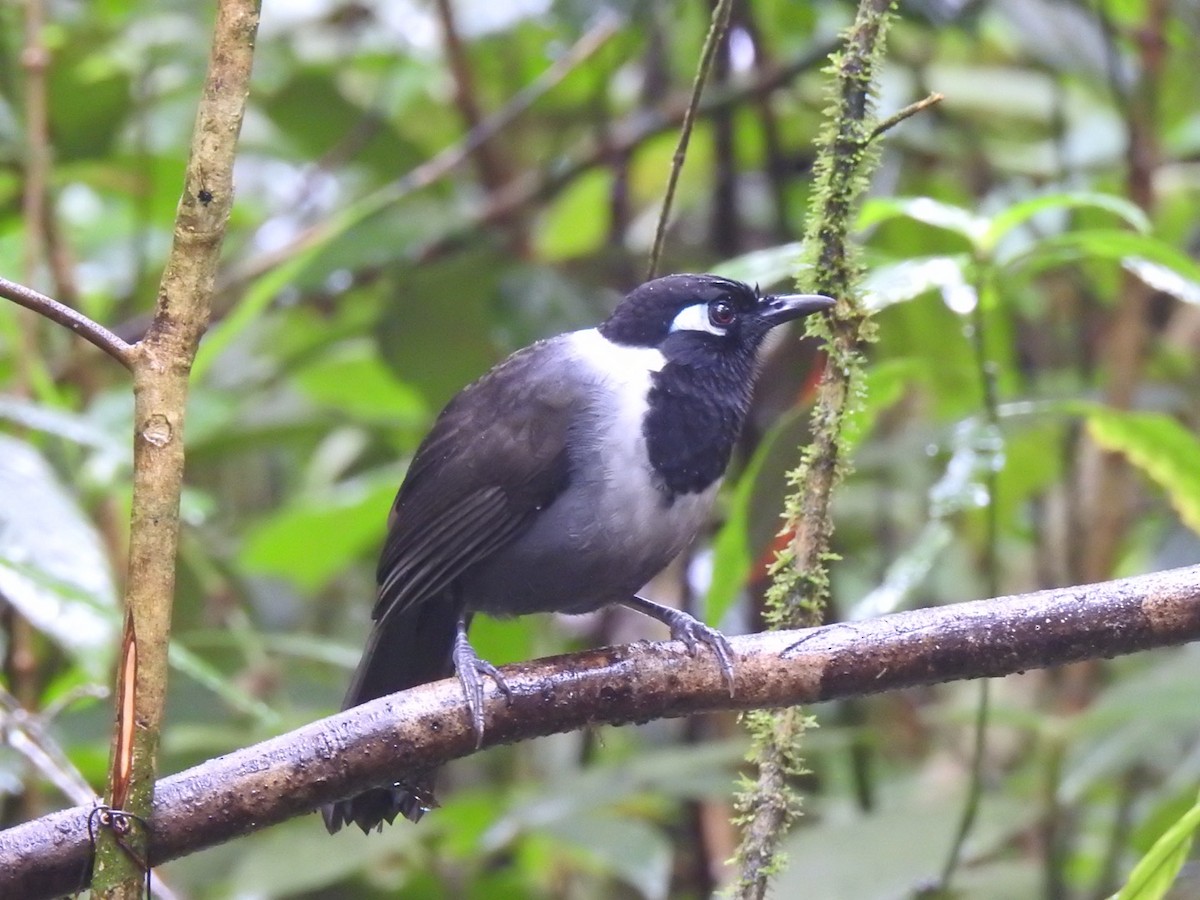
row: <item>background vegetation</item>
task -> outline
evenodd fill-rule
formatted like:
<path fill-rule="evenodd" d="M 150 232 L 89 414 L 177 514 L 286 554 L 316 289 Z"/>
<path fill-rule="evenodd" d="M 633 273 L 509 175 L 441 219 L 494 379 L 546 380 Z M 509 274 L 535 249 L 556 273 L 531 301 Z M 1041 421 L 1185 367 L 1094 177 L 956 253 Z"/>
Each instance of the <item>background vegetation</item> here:
<path fill-rule="evenodd" d="M 188 490 L 163 771 L 173 771 L 334 711 L 365 634 L 385 513 L 409 455 L 442 402 L 505 353 L 540 336 L 595 322 L 642 274 L 675 137 L 710 11 L 705 4 L 266 2 L 215 323 L 199 353 L 188 421 Z M 1187 2 L 942 1 L 904 5 L 892 29 L 878 103 L 883 116 L 937 90 L 947 99 L 889 133 L 859 228 L 877 326 L 850 476 L 836 499 L 835 619 L 1103 578 L 1200 561 L 1197 421 L 1200 270 L 1195 261 L 1200 109 L 1194 73 L 1200 13 Z M 733 719 L 710 718 L 548 738 L 457 763 L 444 778 L 443 807 L 418 826 L 331 838 L 309 817 L 166 866 L 165 881 L 183 897 L 547 896 L 705 896 L 721 882 L 736 840 L 729 803 L 746 744 Z M 136 337 L 144 325 L 166 254 L 211 23 L 195 4 L 142 1 L 0 7 L 0 270 Z M 62 330 L 0 304 L 0 558 L 5 744 L 0 750 L 0 825 L 31 817 L 103 782 L 110 716 L 96 689 L 110 682 L 130 483 L 130 393 L 124 371 Z M 1194 802 L 1200 774 L 1199 657 L 1187 649 L 1006 679 L 993 689 L 980 812 L 954 885 L 971 897 L 1105 897 L 1157 835 Z M 684 170 L 663 271 L 717 270 L 769 286 L 789 282 L 809 197 L 811 145 L 827 101 L 821 68 L 850 4 L 738 3 Z M 790 840 L 779 896 L 853 898 L 910 894 L 941 872 L 969 789 L 978 687 L 963 684 L 823 706 L 806 741 L 805 814 Z M 740 465 L 707 545 L 657 586 L 732 631 L 759 628 L 761 573 L 803 427 L 813 349 L 790 341 L 772 358 Z M 477 622 L 475 646 L 494 663 L 657 634 L 636 617 Z M 46 17 L 35 41 L 24 33 L 31 9 Z M 40 96 L 39 45 L 49 62 Z"/>

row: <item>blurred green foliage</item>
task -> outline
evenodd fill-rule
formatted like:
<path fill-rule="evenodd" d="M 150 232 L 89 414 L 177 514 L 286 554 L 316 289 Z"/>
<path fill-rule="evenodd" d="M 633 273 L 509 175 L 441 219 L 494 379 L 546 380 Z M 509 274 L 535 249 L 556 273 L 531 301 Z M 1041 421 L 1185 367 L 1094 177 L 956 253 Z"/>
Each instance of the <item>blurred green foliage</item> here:
<path fill-rule="evenodd" d="M 541 336 L 594 323 L 640 277 L 709 9 L 698 2 L 613 3 L 614 33 L 475 152 L 426 185 L 410 174 L 468 134 L 467 95 L 482 118 L 497 113 L 597 23 L 598 5 L 570 2 L 451 3 L 467 69 L 450 67 L 436 5 L 372 1 L 266 2 L 236 181 L 238 191 L 212 329 L 200 351 L 188 420 L 188 480 L 163 771 L 174 771 L 335 710 L 366 630 L 387 507 L 410 454 L 441 404 L 505 353 Z M 1187 3 L 928 0 L 902 5 L 877 99 L 884 116 L 936 89 L 946 101 L 889 132 L 858 232 L 870 270 L 863 292 L 879 319 L 864 407 L 853 422 L 854 472 L 836 499 L 835 609 L 843 619 L 983 595 L 986 508 L 998 511 L 997 582 L 1008 593 L 1086 580 L 1082 560 L 1097 528 L 1089 440 L 1128 461 L 1111 576 L 1200 561 L 1198 489 L 1200 109 L 1195 87 L 1200 11 Z M 329 838 L 312 817 L 167 865 L 164 879 L 183 897 L 700 897 L 719 886 L 732 847 L 728 803 L 744 745 L 729 717 L 559 736 L 466 759 L 445 773 L 442 807 L 418 826 Z M 207 3 L 47 3 L 49 143 L 31 147 L 21 4 L 0 6 L 0 273 L 50 293 L 133 339 L 145 324 L 165 258 L 211 22 Z M 44 716 L 67 766 L 101 785 L 108 748 L 109 709 L 86 689 L 107 683 L 125 543 L 132 406 L 125 372 L 71 336 L 0 303 L 0 651 L 4 691 Z M 1003 680 L 995 688 L 982 815 L 957 886 L 968 897 L 1099 898 L 1117 890 L 1143 852 L 1182 865 L 1200 774 L 1200 655 L 1184 648 Z M 738 4 L 726 64 L 711 87 L 680 185 L 664 270 L 718 270 L 768 286 L 787 281 L 797 258 L 822 95 L 821 51 L 854 11 L 845 2 Z M 939 872 L 965 791 L 974 690 L 951 685 L 824 706 L 808 745 L 805 817 L 790 839 L 779 895 L 829 899 L 910 896 Z M 731 631 L 757 627 L 755 590 L 801 433 L 812 351 L 791 340 L 770 361 L 741 462 L 708 541 L 674 582 Z M 479 653 L 497 664 L 638 635 L 642 623 L 604 615 L 595 620 L 479 621 Z M 0 747 L 0 825 L 73 802 L 12 743 Z M 1139 295 L 1144 335 L 1132 364 L 1114 357 L 1112 326 Z M 47 222 L 33 231 L 21 203 L 35 189 L 48 202 Z M 998 424 L 985 424 L 981 377 L 998 389 Z M 25 178 L 31 151 L 50 160 L 46 185 Z"/>

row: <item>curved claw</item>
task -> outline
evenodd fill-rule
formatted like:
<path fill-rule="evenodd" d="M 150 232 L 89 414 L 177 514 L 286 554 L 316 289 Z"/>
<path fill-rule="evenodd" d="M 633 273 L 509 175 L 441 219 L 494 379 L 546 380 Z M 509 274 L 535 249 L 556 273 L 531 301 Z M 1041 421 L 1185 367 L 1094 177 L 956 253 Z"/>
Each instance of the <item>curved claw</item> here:
<path fill-rule="evenodd" d="M 732 648 L 727 639 L 721 632 L 702 623 L 689 615 L 687 618 L 671 626 L 671 637 L 684 643 L 692 656 L 696 656 L 701 643 L 706 644 L 716 655 L 725 683 L 732 698 L 735 692 L 735 683 Z"/>
<path fill-rule="evenodd" d="M 715 654 L 725 683 L 731 697 L 735 695 L 735 679 L 732 648 L 727 639 L 721 632 L 701 622 L 686 612 L 658 604 L 636 595 L 624 604 L 657 619 L 669 627 L 672 639 L 681 641 L 687 647 L 690 654 L 695 656 L 701 643 L 707 645 Z"/>
<path fill-rule="evenodd" d="M 476 736 L 476 748 L 481 748 L 484 734 L 484 676 L 492 679 L 496 686 L 505 696 L 508 703 L 512 703 L 513 697 L 512 691 L 497 668 L 477 655 L 468 640 L 465 620 L 460 620 L 453 650 L 452 657 L 457 676 L 463 688 L 471 718 L 473 730 Z"/>

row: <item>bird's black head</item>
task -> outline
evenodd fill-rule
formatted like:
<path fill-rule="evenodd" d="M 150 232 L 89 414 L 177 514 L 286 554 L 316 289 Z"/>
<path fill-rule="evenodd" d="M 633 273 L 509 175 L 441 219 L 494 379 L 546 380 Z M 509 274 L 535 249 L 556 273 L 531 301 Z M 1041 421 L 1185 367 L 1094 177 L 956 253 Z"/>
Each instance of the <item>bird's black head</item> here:
<path fill-rule="evenodd" d="M 658 348 L 671 361 L 684 362 L 730 354 L 753 354 L 769 330 L 780 324 L 832 306 L 834 301 L 821 295 L 761 295 L 758 290 L 741 282 L 712 275 L 679 274 L 662 277 L 641 285 L 626 296 L 600 330 L 605 337 L 617 344 Z"/>
<path fill-rule="evenodd" d="M 628 295 L 599 330 L 604 337 L 618 345 L 656 349 L 664 356 L 662 369 L 653 372 L 642 429 L 650 463 L 665 501 L 670 504 L 679 496 L 707 491 L 722 476 L 748 409 L 755 376 L 755 357 L 764 337 L 774 326 L 835 305 L 832 299 L 817 295 L 764 296 L 744 283 L 711 275 L 671 275 L 643 284 Z"/>

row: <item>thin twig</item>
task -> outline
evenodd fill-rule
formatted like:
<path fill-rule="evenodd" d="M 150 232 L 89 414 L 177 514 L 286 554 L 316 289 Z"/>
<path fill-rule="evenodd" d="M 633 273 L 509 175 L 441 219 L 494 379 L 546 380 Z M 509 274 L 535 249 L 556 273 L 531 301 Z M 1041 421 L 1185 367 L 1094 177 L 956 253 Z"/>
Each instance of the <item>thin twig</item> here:
<path fill-rule="evenodd" d="M 713 251 L 723 260 L 737 255 L 741 245 L 742 222 L 739 213 L 739 190 L 736 127 L 738 112 L 731 109 L 711 116 L 712 154 L 711 170 L 712 178 L 708 215 L 709 243 Z M 711 82 L 714 90 L 728 85 L 732 79 L 729 40 L 719 41 L 713 63 Z M 733 14 L 731 9 L 730 22 L 732 26 Z"/>
<path fill-rule="evenodd" d="M 72 762 L 59 744 L 46 730 L 47 717 L 29 712 L 19 700 L 0 686 L 0 733 L 3 737 L 3 744 L 17 751 L 36 767 L 42 776 L 75 804 L 92 804 L 96 798 L 87 780 Z"/>
<path fill-rule="evenodd" d="M 46 76 L 48 53 L 43 42 L 44 8 L 41 0 L 28 0 L 24 5 L 24 43 L 20 58 L 24 74 L 25 144 L 23 158 L 22 214 L 25 226 L 23 278 L 29 285 L 40 281 L 44 256 L 44 239 L 45 195 L 49 169 Z M 20 342 L 15 355 L 14 379 L 10 389 L 21 394 L 33 394 L 39 381 L 39 362 L 34 351 L 39 345 L 40 322 L 35 318 L 18 314 L 15 324 L 20 333 Z"/>
<path fill-rule="evenodd" d="M 985 487 L 988 500 L 985 512 L 984 550 L 982 563 L 988 594 L 994 596 L 999 592 L 999 509 L 998 492 L 1000 471 L 996 464 L 998 455 L 1002 452 L 995 368 L 988 355 L 988 318 L 984 310 L 990 305 L 988 295 L 995 290 L 993 275 L 985 272 L 976 285 L 976 301 L 971 313 L 969 330 L 980 385 L 981 401 L 986 427 L 982 436 L 983 446 L 976 451 L 985 455 Z M 979 683 L 979 694 L 972 734 L 972 748 L 966 796 L 956 829 L 940 875 L 939 889 L 950 896 L 950 885 L 955 873 L 962 863 L 964 848 L 977 819 L 983 793 L 984 769 L 991 704 L 990 682 L 985 679 Z"/>
<path fill-rule="evenodd" d="M 443 51 L 454 82 L 454 100 L 468 133 L 476 131 L 485 120 L 477 93 L 473 70 L 459 30 L 451 0 L 434 0 L 443 35 Z M 477 143 L 472 153 L 482 183 L 487 193 L 496 190 L 508 179 L 508 165 L 498 150 L 496 142 L 490 139 Z"/>
<path fill-rule="evenodd" d="M 51 56 L 44 40 L 45 15 L 44 0 L 26 0 L 26 39 L 21 58 L 26 74 L 26 148 L 23 208 L 27 253 L 24 281 L 31 285 L 39 284 L 44 270 L 55 295 L 70 306 L 78 304 L 79 292 L 66 240 L 53 209 L 52 172 L 54 149 L 50 134 L 48 78 Z M 37 342 L 30 340 L 26 346 L 37 347 Z"/>
<path fill-rule="evenodd" d="M 40 714 L 30 713 L 14 696 L 0 688 L 0 734 L 3 744 L 11 748 L 28 760 L 44 777 L 75 804 L 91 807 L 99 802 L 87 780 L 46 728 L 57 710 L 49 706 Z M 174 900 L 178 895 L 165 884 L 155 871 L 152 875 L 153 895 L 160 900 Z M 95 685 L 86 685 L 63 696 L 60 700 L 70 702 L 88 694 L 95 696 Z"/>
<path fill-rule="evenodd" d="M 733 0 L 718 0 L 713 11 L 710 27 L 706 36 L 692 89 L 690 100 L 686 108 L 681 126 L 679 140 L 673 157 L 650 257 L 646 279 L 655 277 L 665 240 L 665 234 L 675 193 L 684 162 L 701 96 L 718 47 L 728 27 Z"/>
<path fill-rule="evenodd" d="M 25 122 L 26 144 L 23 171 L 24 180 L 22 209 L 26 239 L 26 279 L 31 282 L 38 277 L 39 269 L 45 261 L 45 223 L 50 162 L 46 80 L 49 63 L 49 54 L 43 41 L 44 9 L 42 0 L 25 0 L 25 37 L 21 55 L 21 64 L 25 74 Z"/>
<path fill-rule="evenodd" d="M 81 313 L 33 289 L 0 277 L 0 296 L 31 310 L 54 322 L 70 329 L 115 359 L 128 369 L 132 369 L 136 353 L 136 348 Z"/>
<path fill-rule="evenodd" d="M 870 133 L 868 140 L 873 141 L 880 136 L 905 120 L 929 108 L 945 99 L 944 93 L 932 92 L 928 96 L 905 107 L 877 124 Z"/>

